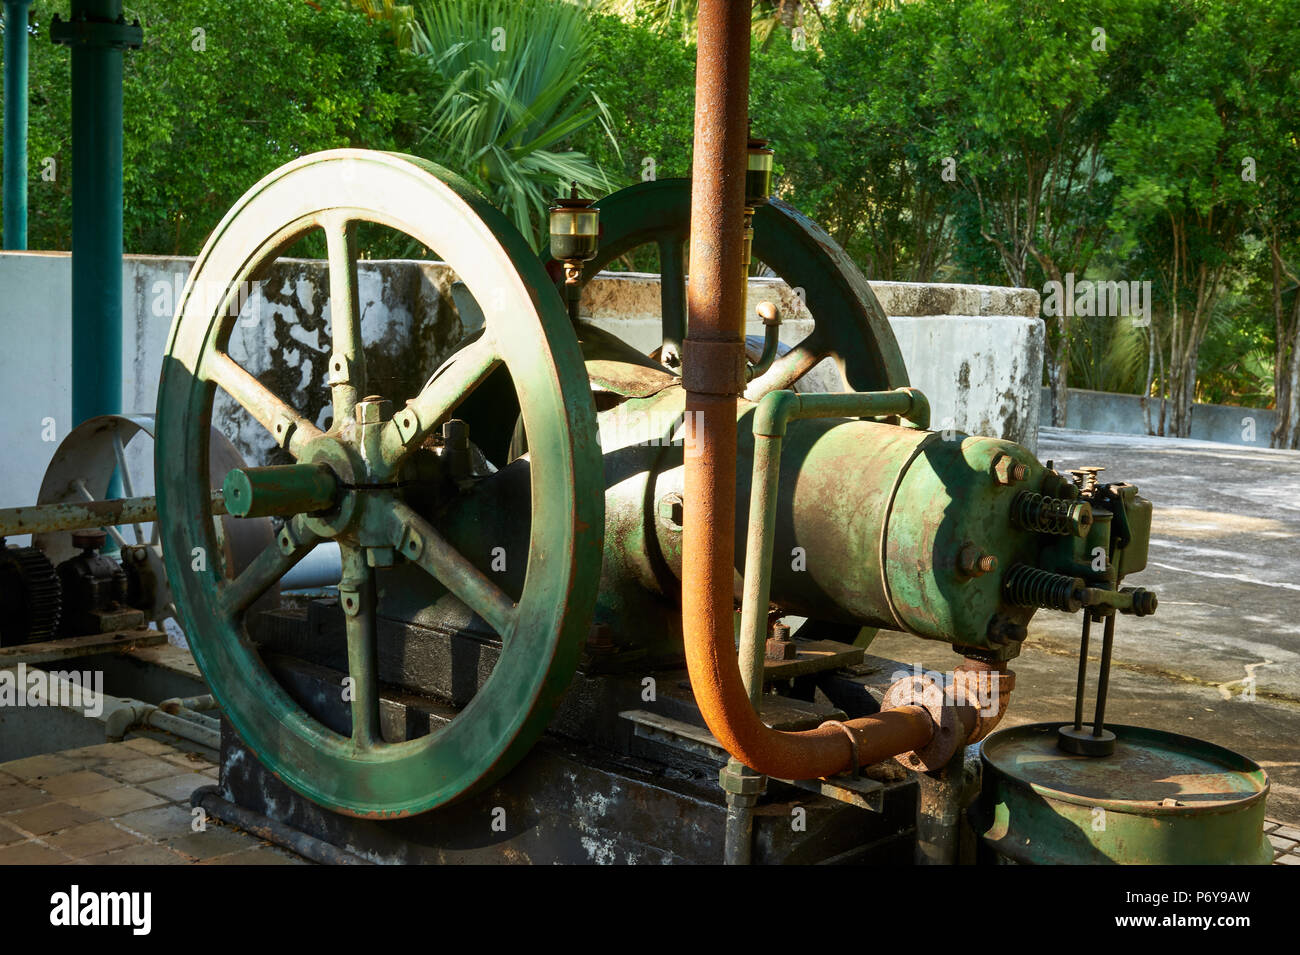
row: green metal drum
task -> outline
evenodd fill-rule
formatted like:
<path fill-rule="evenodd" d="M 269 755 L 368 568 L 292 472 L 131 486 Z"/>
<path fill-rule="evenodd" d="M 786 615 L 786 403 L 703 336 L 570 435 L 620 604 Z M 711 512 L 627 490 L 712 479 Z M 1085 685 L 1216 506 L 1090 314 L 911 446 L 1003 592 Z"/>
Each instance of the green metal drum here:
<path fill-rule="evenodd" d="M 1107 725 L 1118 736 L 1114 755 L 1098 758 L 1073 755 L 1056 747 L 1058 722 L 1025 725 L 995 732 L 982 746 L 983 784 L 979 801 L 970 811 L 971 823 L 981 838 L 981 849 L 997 861 L 1030 864 L 1269 864 L 1273 852 L 1262 832 L 1269 781 L 1261 768 L 1249 759 L 1215 744 L 1155 729 Z"/>

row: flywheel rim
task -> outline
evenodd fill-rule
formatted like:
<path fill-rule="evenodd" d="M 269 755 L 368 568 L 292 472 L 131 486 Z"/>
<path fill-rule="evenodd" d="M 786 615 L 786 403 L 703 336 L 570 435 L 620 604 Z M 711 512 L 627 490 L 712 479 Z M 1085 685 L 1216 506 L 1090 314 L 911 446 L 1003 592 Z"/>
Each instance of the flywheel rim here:
<path fill-rule="evenodd" d="M 187 282 L 169 338 L 158 400 L 156 462 L 167 569 L 196 659 L 235 729 L 275 775 L 320 805 L 351 815 L 394 817 L 424 812 L 486 785 L 512 767 L 542 732 L 575 670 L 594 606 L 603 539 L 603 499 L 594 410 L 576 338 L 559 297 L 526 241 L 503 215 L 454 174 L 414 157 L 357 150 L 336 150 L 295 159 L 260 181 L 231 209 L 206 244 Z M 250 569 L 248 584 L 220 587 L 214 575 L 190 571 L 192 549 L 212 545 L 196 483 L 174 466 L 178 447 L 195 470 L 207 468 L 206 428 L 218 382 L 232 396 L 258 402 L 259 413 L 272 408 L 223 353 L 235 320 L 225 315 L 227 301 L 193 293 L 203 282 L 234 291 L 309 229 L 324 228 L 330 243 L 332 367 L 346 355 L 335 320 L 335 250 L 349 248 L 348 221 L 374 221 L 412 236 L 446 260 L 483 306 L 487 332 L 462 352 L 460 377 L 423 391 L 388 422 L 394 462 L 409 430 L 412 448 L 448 414 L 448 387 L 475 387 L 491 369 L 505 365 L 516 383 L 532 448 L 532 528 L 524 587 L 513 617 L 507 618 L 500 591 L 488 601 L 506 645 L 490 677 L 457 718 L 427 736 L 395 743 L 341 736 L 309 716 L 283 689 L 249 643 L 238 604 L 264 574 L 286 569 L 309 549 L 316 532 L 294 517 L 277 555 L 268 550 Z M 287 420 L 283 409 L 257 419 L 296 458 L 328 439 L 349 440 L 351 384 L 332 383 L 336 421 L 325 436 L 306 419 Z M 398 503 L 388 524 L 376 516 L 368 532 L 392 533 L 391 543 L 428 570 L 445 554 L 435 546 L 417 548 L 410 538 L 440 543 L 436 530 Z M 350 262 L 351 288 L 353 354 L 361 349 L 353 247 Z M 490 597 L 480 581 L 462 582 L 477 599 Z"/>
<path fill-rule="evenodd" d="M 824 357 L 833 358 L 852 391 L 888 390 L 909 385 L 906 367 L 887 318 L 864 276 L 846 252 L 813 220 L 780 199 L 774 198 L 767 204 L 756 208 L 753 223 L 753 253 L 791 287 L 804 289 L 804 300 L 814 319 L 815 329 L 756 382 L 765 392 L 790 386 Z M 689 239 L 691 180 L 674 178 L 641 182 L 598 199 L 592 205 L 601 211 L 598 255 L 584 266 L 581 280 L 584 284 L 616 257 L 646 244 L 659 244 L 662 270 L 664 254 L 674 254 L 678 257 L 677 274 L 682 274 L 680 245 Z M 780 377 L 783 363 L 791 372 L 787 381 Z M 543 249 L 542 259 L 550 261 L 549 249 Z M 761 395 L 747 392 L 755 401 Z"/>

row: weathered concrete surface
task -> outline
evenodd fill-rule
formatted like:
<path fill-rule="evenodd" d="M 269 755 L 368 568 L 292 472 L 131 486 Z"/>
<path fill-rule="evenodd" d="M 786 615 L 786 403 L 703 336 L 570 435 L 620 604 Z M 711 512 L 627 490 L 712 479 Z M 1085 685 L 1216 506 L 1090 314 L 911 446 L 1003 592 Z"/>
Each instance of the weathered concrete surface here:
<path fill-rule="evenodd" d="M 1169 730 L 1210 740 L 1262 762 L 1271 779 L 1270 817 L 1300 821 L 1300 545 L 1300 452 L 1253 450 L 1191 440 L 1099 435 L 1044 428 L 1040 436 L 1040 458 L 1053 458 L 1058 469 L 1104 464 L 1103 478 L 1132 481 L 1155 504 L 1153 534 L 1148 570 L 1127 579 L 1159 593 L 1158 614 L 1141 620 L 1122 616 L 1117 627 L 1107 720 Z M 1034 618 L 1023 653 L 1013 666 L 1019 676 L 1008 724 L 1070 718 L 1072 714 L 1080 616 L 1041 612 Z M 873 653 L 946 671 L 959 660 L 946 646 L 884 632 L 871 647 Z M 1088 701 L 1090 715 L 1099 643 L 1093 640 Z M 1253 674 L 1255 699 L 1251 701 L 1246 680 Z"/>
<path fill-rule="evenodd" d="M 913 383 L 929 395 L 936 426 L 1011 438 L 1032 448 L 1038 416 L 1042 329 L 1035 290 L 969 286 L 872 283 L 895 330 Z M 0 352 L 0 384 L 8 401 L 6 454 L 0 458 L 0 507 L 33 504 L 50 455 L 71 428 L 70 257 L 63 253 L 4 253 L 0 255 L 0 322 L 10 346 Z M 481 318 L 449 268 L 440 262 L 361 261 L 358 281 L 372 388 L 399 400 L 415 390 Z M 323 262 L 281 259 L 267 278 L 246 290 L 230 346 L 232 356 L 267 385 L 322 425 L 329 413 L 320 368 L 329 350 L 329 318 Z M 129 255 L 123 265 L 122 411 L 152 414 L 163 354 L 175 310 L 193 259 Z M 658 275 L 605 273 L 588 286 L 582 311 L 603 327 L 649 353 L 660 344 Z M 763 335 L 754 311 L 761 301 L 775 301 L 785 316 L 782 344 L 794 345 L 812 330 L 812 319 L 794 291 L 775 278 L 755 278 L 749 284 L 747 335 Z M 252 465 L 281 461 L 269 437 L 249 417 L 219 396 L 213 419 Z M 832 361 L 812 373 L 826 388 L 844 387 Z M 147 462 L 152 450 L 134 442 L 127 452 L 134 472 Z"/>
<path fill-rule="evenodd" d="M 1116 434 L 1148 435 L 1148 430 L 1140 396 L 1070 388 L 1067 402 L 1066 423 L 1069 429 Z M 1193 440 L 1211 441 L 1260 448 L 1269 448 L 1271 434 L 1277 423 L 1277 414 L 1275 410 L 1211 404 L 1193 403 L 1190 436 Z M 1159 426 L 1159 401 L 1151 401 L 1150 412 L 1153 426 Z M 1050 409 L 1049 391 L 1043 387 L 1041 401 L 1042 409 Z M 1050 417 L 1050 410 L 1043 410 L 1044 422 Z"/>
<path fill-rule="evenodd" d="M 960 285 L 872 282 L 871 287 L 890 321 L 912 383 L 929 397 L 935 427 L 1006 438 L 1034 450 L 1039 419 L 1044 333 L 1036 290 Z M 580 313 L 648 353 L 661 343 L 659 276 L 645 273 L 605 273 L 587 287 Z M 746 336 L 764 335 L 754 310 L 764 300 L 776 303 L 783 318 L 781 343 L 793 346 L 812 330 L 814 320 L 799 296 L 782 281 L 772 278 L 752 278 L 749 283 L 746 317 Z M 818 373 L 842 382 L 830 361 L 818 367 Z"/>
<path fill-rule="evenodd" d="M 994 318 L 951 315 L 916 317 L 892 316 L 890 320 L 913 385 L 924 391 L 931 405 L 931 426 L 937 430 L 952 429 L 972 434 L 1005 438 L 1036 451 L 1041 401 L 1035 399 L 1040 393 L 1045 332 L 1042 319 L 1008 316 Z"/>

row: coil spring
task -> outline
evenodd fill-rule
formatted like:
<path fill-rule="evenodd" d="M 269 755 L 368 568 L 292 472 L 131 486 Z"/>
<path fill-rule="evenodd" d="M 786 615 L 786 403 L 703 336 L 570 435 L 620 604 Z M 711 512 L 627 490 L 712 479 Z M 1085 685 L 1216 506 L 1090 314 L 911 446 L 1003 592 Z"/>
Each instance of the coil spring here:
<path fill-rule="evenodd" d="M 1085 503 L 1058 498 L 1047 497 L 1037 492 L 1022 491 L 1013 499 L 1011 511 L 1013 522 L 1022 529 L 1033 532 L 1071 536 L 1091 524 L 1091 509 Z"/>
<path fill-rule="evenodd" d="M 1048 608 L 1070 613 L 1078 611 L 1083 604 L 1078 594 L 1085 586 L 1082 580 L 1031 567 L 1022 563 L 1011 568 L 1004 581 L 1004 593 L 1008 602 L 1014 605 Z"/>

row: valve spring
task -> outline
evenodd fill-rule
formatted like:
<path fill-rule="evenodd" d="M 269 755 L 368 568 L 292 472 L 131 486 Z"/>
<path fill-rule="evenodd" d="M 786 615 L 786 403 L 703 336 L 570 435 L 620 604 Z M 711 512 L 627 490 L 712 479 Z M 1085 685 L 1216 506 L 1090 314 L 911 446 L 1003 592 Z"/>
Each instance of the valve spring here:
<path fill-rule="evenodd" d="M 1075 534 L 1077 525 L 1087 522 L 1084 509 L 1078 502 L 1060 498 L 1047 497 L 1037 492 L 1021 491 L 1013 501 L 1011 511 L 1013 522 L 1022 529 L 1034 532 L 1069 536 Z"/>
<path fill-rule="evenodd" d="M 1008 602 L 1014 605 L 1048 608 L 1070 613 L 1078 611 L 1082 605 L 1078 593 L 1083 587 L 1082 580 L 1019 564 L 1008 573 L 1004 583 L 1004 593 Z"/>

